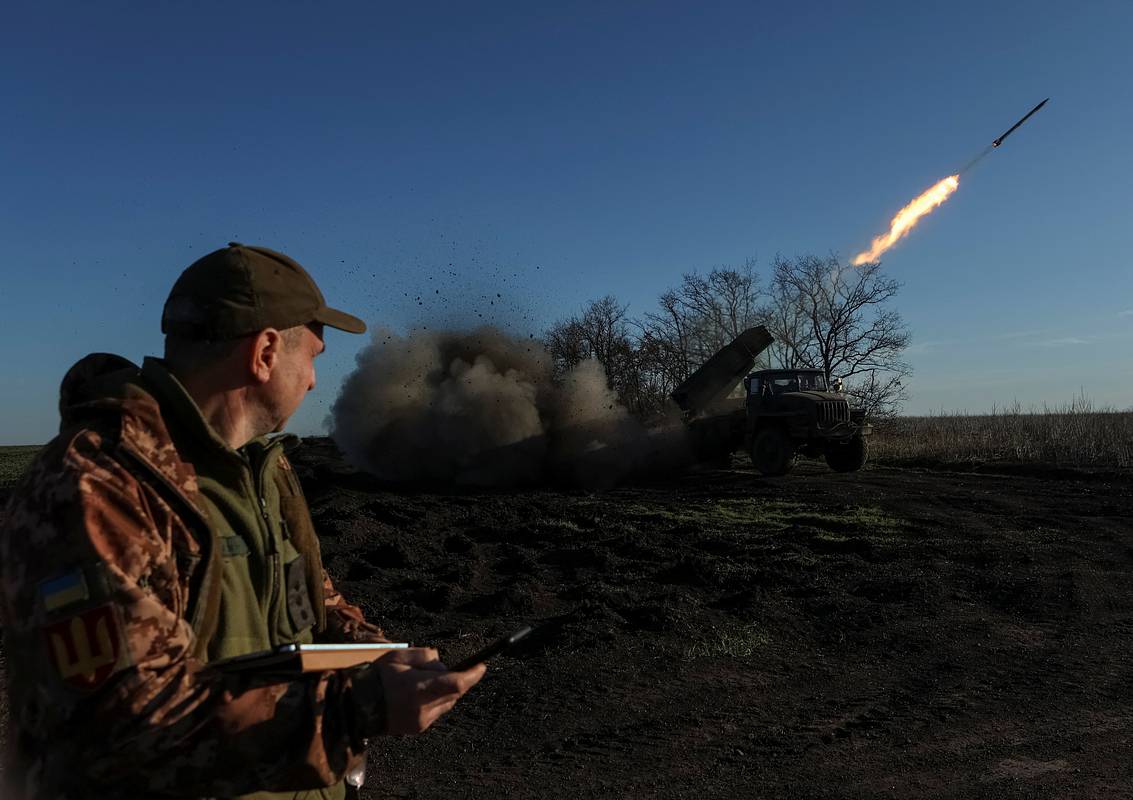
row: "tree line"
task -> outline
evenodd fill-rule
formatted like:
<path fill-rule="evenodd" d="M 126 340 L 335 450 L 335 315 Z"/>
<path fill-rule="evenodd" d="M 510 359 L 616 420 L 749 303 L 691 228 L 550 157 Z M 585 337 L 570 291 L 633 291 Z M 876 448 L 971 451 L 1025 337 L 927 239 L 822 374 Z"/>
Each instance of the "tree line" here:
<path fill-rule="evenodd" d="M 605 368 L 610 386 L 629 410 L 646 418 L 664 412 L 670 392 L 718 350 L 752 325 L 765 325 L 776 341 L 760 358 L 756 368 L 820 368 L 829 380 L 841 377 L 852 402 L 874 417 L 894 414 L 906 398 L 905 381 L 912 369 L 901 357 L 911 338 L 899 313 L 890 306 L 901 285 L 883 274 L 879 262 L 857 266 L 842 265 L 837 258 L 808 255 L 791 259 L 776 257 L 765 279 L 751 260 L 739 267 L 720 267 L 703 274 L 692 272 L 658 298 L 657 308 L 639 317 L 630 316 L 629 307 L 610 294 L 590 302 L 576 314 L 555 323 L 543 336 L 558 372 L 565 372 L 586 359 L 597 359 Z"/>

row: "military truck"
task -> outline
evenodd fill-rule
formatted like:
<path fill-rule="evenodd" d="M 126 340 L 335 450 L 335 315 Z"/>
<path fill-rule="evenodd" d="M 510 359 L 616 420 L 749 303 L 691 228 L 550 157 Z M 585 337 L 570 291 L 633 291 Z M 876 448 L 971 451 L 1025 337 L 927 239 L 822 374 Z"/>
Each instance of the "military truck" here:
<path fill-rule="evenodd" d="M 740 449 L 748 451 L 755 467 L 764 475 L 784 475 L 792 469 L 797 456 L 824 457 L 831 468 L 842 473 L 862 469 L 868 458 L 867 438 L 873 431 L 862 410 L 851 409 L 845 394 L 828 385 L 824 371 L 815 369 L 770 369 L 751 372 L 758 356 L 775 340 L 765 328 L 760 326 L 748 329 L 714 355 L 671 393 L 671 397 L 681 409 L 693 438 L 694 451 L 701 461 L 721 461 Z M 743 394 L 734 395 L 742 381 Z"/>

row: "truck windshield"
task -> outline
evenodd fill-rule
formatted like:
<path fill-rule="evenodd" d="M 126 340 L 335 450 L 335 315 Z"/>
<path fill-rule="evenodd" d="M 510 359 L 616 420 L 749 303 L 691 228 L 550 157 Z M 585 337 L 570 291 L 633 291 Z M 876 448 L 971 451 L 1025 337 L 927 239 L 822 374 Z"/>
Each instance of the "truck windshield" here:
<path fill-rule="evenodd" d="M 800 389 L 814 391 L 826 391 L 827 387 L 825 377 L 822 373 L 804 373 L 799 375 Z"/>
<path fill-rule="evenodd" d="M 763 378 L 771 393 L 777 395 L 787 392 L 808 391 L 827 391 L 825 376 L 821 373 L 808 373 L 792 373 L 770 376 Z M 751 387 L 754 394 L 758 389 L 754 380 Z"/>

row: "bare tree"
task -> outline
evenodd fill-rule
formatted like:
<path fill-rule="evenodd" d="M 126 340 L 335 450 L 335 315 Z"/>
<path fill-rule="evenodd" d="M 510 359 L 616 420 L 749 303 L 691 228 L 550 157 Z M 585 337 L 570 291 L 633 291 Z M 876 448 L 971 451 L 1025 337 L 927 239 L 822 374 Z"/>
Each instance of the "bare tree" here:
<path fill-rule="evenodd" d="M 556 373 L 563 374 L 589 358 L 599 361 L 605 369 L 609 386 L 616 392 L 623 405 L 638 413 L 652 410 L 648 391 L 644 384 L 647 378 L 641 364 L 639 343 L 632 334 L 627 314 L 628 308 L 610 294 L 585 306 L 580 314 L 558 322 L 545 335 L 545 344 L 552 358 Z"/>
<path fill-rule="evenodd" d="M 758 366 L 822 368 L 828 380 L 836 376 L 846 381 L 848 391 L 872 416 L 893 413 L 905 397 L 904 380 L 912 370 L 901 358 L 910 336 L 899 314 L 887 306 L 901 286 L 883 275 L 877 263 L 854 267 L 840 265 L 837 259 L 806 256 L 791 260 L 780 257 L 773 262 L 770 290 L 765 292 L 750 260 L 742 269 L 717 268 L 706 274 L 686 273 L 680 285 L 660 295 L 658 309 L 639 320 L 629 319 L 628 308 L 611 295 L 591 302 L 578 314 L 555 324 L 545 335 L 545 343 L 560 374 L 593 357 L 604 365 L 610 386 L 628 409 L 647 416 L 664 409 L 670 392 L 716 352 L 752 325 L 766 324 L 776 340 Z"/>
<path fill-rule="evenodd" d="M 568 370 L 584 360 L 593 358 L 608 366 L 614 362 L 629 341 L 627 314 L 628 306 L 622 305 L 611 294 L 586 305 L 580 314 L 558 322 L 546 334 L 546 344 L 558 370 Z"/>
<path fill-rule="evenodd" d="M 670 390 L 715 353 L 745 330 L 761 321 L 763 292 L 753 262 L 749 260 L 741 269 L 717 268 L 704 275 L 694 272 L 685 274 L 679 286 L 664 293 L 659 299 L 659 311 L 647 314 L 639 325 L 641 341 L 650 346 L 657 361 L 651 365 Z"/>
<path fill-rule="evenodd" d="M 797 297 L 798 293 L 793 287 L 773 280 L 769 300 L 763 311 L 764 323 L 775 338 L 766 355 L 770 366 L 775 368 L 790 369 L 805 366 L 803 355 L 806 352 L 810 328 L 803 304 L 799 303 Z"/>
<path fill-rule="evenodd" d="M 689 318 L 677 293 L 670 289 L 659 298 L 660 311 L 646 315 L 645 319 L 638 323 L 640 345 L 643 351 L 644 363 L 652 376 L 652 380 L 664 394 L 684 380 L 699 364 L 694 361 L 693 350 L 696 333 L 694 321 Z"/>
<path fill-rule="evenodd" d="M 779 256 L 773 264 L 771 301 L 766 310 L 769 329 L 777 341 L 773 356 L 780 366 L 822 369 L 828 380 L 835 376 L 845 379 L 848 392 L 872 415 L 883 415 L 895 412 L 900 402 L 907 398 L 903 382 L 911 373 L 911 367 L 900 358 L 909 342 L 909 334 L 898 312 L 885 306 L 898 292 L 901 284 L 884 276 L 877 262 L 854 267 L 841 265 L 836 257 L 803 256 L 790 261 Z"/>

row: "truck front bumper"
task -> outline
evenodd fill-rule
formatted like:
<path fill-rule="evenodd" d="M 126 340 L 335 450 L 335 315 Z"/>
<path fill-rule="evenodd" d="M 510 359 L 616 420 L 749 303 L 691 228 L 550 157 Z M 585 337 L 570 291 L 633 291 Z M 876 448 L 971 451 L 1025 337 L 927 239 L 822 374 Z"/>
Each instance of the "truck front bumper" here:
<path fill-rule="evenodd" d="M 845 422 L 826 428 L 817 428 L 813 438 L 832 440 L 846 440 L 851 439 L 857 436 L 867 436 L 872 434 L 873 430 L 871 425 L 867 424 L 858 425 L 851 422 Z"/>

